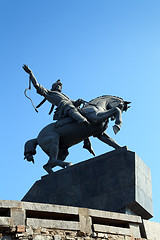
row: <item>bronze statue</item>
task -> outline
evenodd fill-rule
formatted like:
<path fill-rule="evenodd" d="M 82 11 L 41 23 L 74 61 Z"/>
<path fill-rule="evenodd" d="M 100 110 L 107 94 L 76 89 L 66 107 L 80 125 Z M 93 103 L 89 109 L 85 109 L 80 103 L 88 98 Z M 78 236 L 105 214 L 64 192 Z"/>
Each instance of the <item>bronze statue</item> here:
<path fill-rule="evenodd" d="M 25 145 L 25 151 L 24 153 L 26 160 L 34 162 L 33 155 L 36 154 L 36 146 L 39 145 L 42 149 L 49 157 L 49 161 L 42 167 L 49 173 L 53 173 L 52 169 L 56 166 L 60 166 L 64 168 L 72 165 L 72 163 L 64 161 L 69 153 L 68 148 L 84 140 L 84 148 L 87 148 L 90 152 L 94 154 L 89 138 L 91 136 L 97 137 L 100 140 L 116 149 L 121 148 L 121 146 L 114 141 L 111 137 L 104 132 L 108 128 L 109 119 L 115 120 L 115 124 L 113 127 L 115 134 L 121 129 L 122 119 L 121 115 L 123 111 L 127 111 L 130 102 L 125 101 L 121 98 L 113 96 L 105 95 L 94 99 L 88 102 L 81 99 L 79 99 L 76 101 L 72 101 L 65 95 L 61 93 L 62 87 L 60 80 L 53 84 L 51 90 L 47 90 L 39 84 L 37 82 L 32 72 L 27 65 L 23 65 L 23 69 L 30 75 L 30 79 L 39 94 L 45 97 L 42 103 L 47 99 L 52 105 L 52 106 L 56 104 L 57 108 L 53 118 L 57 121 L 48 125 L 42 129 L 37 138 L 27 141 Z M 83 103 L 83 107 L 80 108 L 81 103 Z"/>

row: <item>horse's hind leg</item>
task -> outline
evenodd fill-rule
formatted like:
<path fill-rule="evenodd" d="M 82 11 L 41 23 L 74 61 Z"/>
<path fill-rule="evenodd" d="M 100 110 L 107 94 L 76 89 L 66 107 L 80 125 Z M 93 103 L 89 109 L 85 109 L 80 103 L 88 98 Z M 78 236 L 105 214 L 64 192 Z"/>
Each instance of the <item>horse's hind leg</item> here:
<path fill-rule="evenodd" d="M 68 149 L 67 147 L 61 147 L 59 148 L 58 159 L 59 159 L 63 161 L 64 161 L 69 154 Z"/>
<path fill-rule="evenodd" d="M 55 164 L 51 163 L 50 162 L 51 159 L 48 160 L 50 161 L 46 162 L 48 163 L 43 166 L 44 170 L 48 172 L 49 174 L 53 172 L 52 168 L 57 166 L 56 162 Z"/>
<path fill-rule="evenodd" d="M 65 158 L 68 154 L 67 152 L 63 160 L 56 159 L 60 157 L 59 150 L 59 137 L 60 139 L 59 135 L 55 135 L 54 137 L 47 139 L 50 140 L 48 144 L 49 145 L 48 148 L 49 149 L 48 154 L 50 158 L 48 162 L 43 167 L 49 174 L 53 172 L 52 169 L 54 167 L 59 166 L 63 168 L 67 167 L 71 165 L 71 163 L 65 162 L 62 161 L 66 159 Z"/>
<path fill-rule="evenodd" d="M 46 139 L 45 140 L 45 145 L 47 145 L 47 153 L 49 156 L 50 157 L 48 162 L 42 167 L 49 173 L 53 173 L 52 168 L 58 165 L 57 159 L 59 148 L 59 138 L 60 138 L 58 134 L 53 135 L 55 136 L 50 136 Z"/>
<path fill-rule="evenodd" d="M 70 163 L 71 162 L 64 162 L 61 160 L 56 159 L 54 158 L 50 158 L 47 164 L 42 167 L 49 173 L 49 174 L 53 172 L 52 168 L 58 166 L 62 167 L 63 168 L 68 167 L 74 164 Z"/>

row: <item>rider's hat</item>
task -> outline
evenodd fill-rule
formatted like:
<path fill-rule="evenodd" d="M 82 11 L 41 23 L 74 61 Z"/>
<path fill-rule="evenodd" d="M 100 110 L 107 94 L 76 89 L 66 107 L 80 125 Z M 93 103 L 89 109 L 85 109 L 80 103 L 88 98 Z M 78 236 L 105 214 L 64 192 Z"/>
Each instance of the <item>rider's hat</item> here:
<path fill-rule="evenodd" d="M 54 91 L 58 85 L 61 85 L 62 87 L 62 84 L 59 78 L 55 83 L 53 83 L 51 90 Z"/>

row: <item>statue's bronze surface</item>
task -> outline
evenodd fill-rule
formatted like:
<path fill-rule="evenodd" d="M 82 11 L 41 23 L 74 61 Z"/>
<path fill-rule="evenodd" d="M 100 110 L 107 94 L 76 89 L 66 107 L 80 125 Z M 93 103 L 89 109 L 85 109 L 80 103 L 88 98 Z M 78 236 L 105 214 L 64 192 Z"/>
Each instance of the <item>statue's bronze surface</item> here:
<path fill-rule="evenodd" d="M 68 148 L 84 140 L 84 148 L 88 149 L 94 156 L 94 152 L 89 139 L 90 136 L 98 137 L 97 138 L 116 149 L 122 147 L 119 145 L 111 138 L 104 132 L 108 128 L 109 119 L 115 120 L 115 124 L 113 127 L 115 134 L 120 130 L 122 122 L 122 118 L 121 116 L 122 112 L 127 110 L 129 106 L 128 105 L 130 102 L 125 101 L 121 98 L 113 96 L 105 95 L 94 99 L 88 102 L 81 99 L 79 99 L 76 101 L 71 100 L 65 95 L 61 92 L 62 88 L 62 84 L 59 80 L 53 84 L 51 90 L 46 89 L 38 83 L 34 76 L 32 72 L 27 65 L 24 65 L 23 68 L 30 76 L 30 80 L 36 89 L 38 94 L 44 96 L 44 99 L 37 107 L 41 106 L 47 99 L 52 105 L 50 112 L 51 113 L 55 105 L 57 106 L 56 110 L 54 114 L 54 120 L 58 120 L 57 121 L 48 125 L 42 129 L 37 138 L 27 141 L 25 145 L 25 158 L 29 161 L 34 162 L 33 155 L 36 154 L 36 146 L 39 145 L 45 153 L 49 156 L 49 160 L 47 164 L 43 166 L 48 173 L 52 173 L 52 168 L 56 166 L 60 166 L 64 168 L 69 166 L 73 164 L 68 162 L 64 162 L 68 154 Z M 83 107 L 80 107 L 82 103 L 83 103 Z"/>

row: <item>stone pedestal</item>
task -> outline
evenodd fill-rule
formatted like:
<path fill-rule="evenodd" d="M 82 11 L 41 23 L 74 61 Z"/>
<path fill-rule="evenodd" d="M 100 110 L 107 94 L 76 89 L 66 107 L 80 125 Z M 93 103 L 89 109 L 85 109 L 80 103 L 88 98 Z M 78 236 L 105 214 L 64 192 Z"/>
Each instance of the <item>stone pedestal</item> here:
<path fill-rule="evenodd" d="M 152 204 L 152 200 L 151 177 L 150 170 L 137 155 L 136 153 L 128 150 L 125 147 L 119 150 L 115 150 L 91 159 L 81 162 L 70 167 L 44 176 L 40 180 L 36 182 L 24 197 L 22 201 L 63 205 L 80 207 L 117 212 L 129 212 L 140 216 L 144 219 L 148 219 L 152 217 L 153 213 Z"/>

